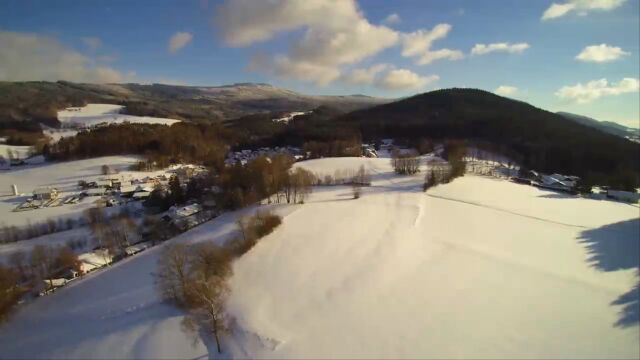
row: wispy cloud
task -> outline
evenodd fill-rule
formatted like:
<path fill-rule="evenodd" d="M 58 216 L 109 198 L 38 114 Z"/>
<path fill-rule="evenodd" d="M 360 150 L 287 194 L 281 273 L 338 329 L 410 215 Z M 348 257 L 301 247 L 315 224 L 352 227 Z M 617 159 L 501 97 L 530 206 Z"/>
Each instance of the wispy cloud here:
<path fill-rule="evenodd" d="M 92 50 L 95 50 L 101 47 L 102 43 L 101 39 L 97 37 L 83 37 L 81 39 L 85 46 Z"/>
<path fill-rule="evenodd" d="M 400 16 L 396 13 L 391 13 L 393 14 L 388 15 L 383 21 L 384 24 L 391 25 L 396 24 L 401 22 L 401 20 Z"/>
<path fill-rule="evenodd" d="M 192 41 L 193 37 L 192 33 L 186 32 L 177 32 L 169 38 L 168 47 L 168 51 L 173 54 L 174 54 L 185 46 Z"/>
<path fill-rule="evenodd" d="M 480 44 L 476 44 L 471 50 L 471 55 L 483 55 L 488 54 L 494 52 L 504 52 L 514 54 L 519 54 L 523 53 L 526 49 L 531 48 L 529 44 L 524 42 L 512 44 L 508 42 L 501 42 L 503 43 Z"/>

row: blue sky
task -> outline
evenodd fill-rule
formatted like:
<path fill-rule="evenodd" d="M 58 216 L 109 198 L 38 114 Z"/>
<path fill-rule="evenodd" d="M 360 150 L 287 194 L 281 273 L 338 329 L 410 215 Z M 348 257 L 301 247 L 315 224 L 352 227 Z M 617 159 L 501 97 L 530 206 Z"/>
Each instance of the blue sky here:
<path fill-rule="evenodd" d="M 552 111 L 568 111 L 638 127 L 640 122 L 640 103 L 638 91 L 640 39 L 640 0 L 582 0 L 528 1 L 399 0 L 393 1 L 307 0 L 303 3 L 283 0 L 187 1 L 60 0 L 56 1 L 5 0 L 0 3 L 0 80 L 65 80 L 93 82 L 164 82 L 194 85 L 219 85 L 240 82 L 264 82 L 309 94 L 363 94 L 388 97 L 400 97 L 444 87 L 472 87 L 500 93 Z M 420 65 L 421 57 L 437 55 L 443 57 Z M 484 44 L 495 51 L 470 51 L 478 44 Z M 169 43 L 174 35 L 174 46 L 171 52 Z"/>

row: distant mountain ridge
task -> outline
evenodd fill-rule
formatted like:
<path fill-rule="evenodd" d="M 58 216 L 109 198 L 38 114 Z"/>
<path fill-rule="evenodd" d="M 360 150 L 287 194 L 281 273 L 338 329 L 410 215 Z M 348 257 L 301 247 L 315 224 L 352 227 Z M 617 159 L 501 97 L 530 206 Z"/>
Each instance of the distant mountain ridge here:
<path fill-rule="evenodd" d="M 60 81 L 57 82 L 0 82 L 0 122 L 41 122 L 53 126 L 57 125 L 56 112 L 70 106 L 81 106 L 87 103 L 106 103 L 124 105 L 128 113 L 134 115 L 164 117 L 197 122 L 217 122 L 257 113 L 272 112 L 307 111 L 322 106 L 329 106 L 344 112 L 393 101 L 388 99 L 354 95 L 336 96 L 307 95 L 262 83 L 241 83 L 219 86 L 190 86 L 155 84 L 147 85 L 130 83 L 126 84 L 83 84 Z"/>
<path fill-rule="evenodd" d="M 566 118 L 579 123 L 592 127 L 596 128 L 608 133 L 625 138 L 640 139 L 640 128 L 630 128 L 614 122 L 597 120 L 589 117 L 572 113 L 564 112 L 558 112 L 556 113 Z"/>

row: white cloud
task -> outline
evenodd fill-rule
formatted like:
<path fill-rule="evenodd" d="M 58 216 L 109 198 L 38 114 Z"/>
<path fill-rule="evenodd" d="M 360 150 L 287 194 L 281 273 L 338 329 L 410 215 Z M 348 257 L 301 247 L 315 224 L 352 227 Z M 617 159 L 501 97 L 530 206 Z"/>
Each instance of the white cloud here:
<path fill-rule="evenodd" d="M 382 70 L 376 69 L 357 69 L 345 74 L 341 74 L 344 68 L 356 64 L 400 43 L 403 57 L 415 57 L 417 64 L 425 65 L 440 59 L 457 60 L 463 58 L 464 54 L 458 50 L 443 49 L 431 51 L 431 42 L 445 37 L 451 29 L 450 24 L 440 24 L 429 30 L 420 30 L 407 34 L 396 31 L 384 25 L 376 25 L 369 22 L 359 8 L 355 0 L 276 0 L 268 1 L 238 0 L 225 2 L 217 8 L 215 22 L 224 43 L 230 46 L 241 47 L 269 40 L 280 33 L 301 30 L 302 35 L 292 38 L 286 53 L 256 56 L 251 61 L 249 69 L 283 78 L 294 79 L 325 85 L 337 80 L 353 83 L 375 83 L 374 79 Z M 384 23 L 397 22 L 400 17 L 392 13 Z M 374 74 L 371 70 L 380 70 Z"/>
<path fill-rule="evenodd" d="M 359 68 L 355 69 L 343 76 L 341 80 L 349 84 L 356 85 L 368 85 L 373 84 L 378 74 L 391 67 L 390 65 L 386 64 L 377 64 L 367 68 Z"/>
<path fill-rule="evenodd" d="M 336 32 L 332 30 L 311 28 L 307 31 L 302 39 L 293 44 L 289 54 L 292 59 L 298 61 L 305 61 L 329 65 L 338 65 L 355 63 L 375 54 L 386 48 L 394 45 L 397 41 L 398 37 L 397 33 L 385 27 L 375 26 L 362 18 L 347 29 Z"/>
<path fill-rule="evenodd" d="M 318 85 L 327 85 L 340 77 L 340 71 L 335 67 L 310 62 L 300 61 L 293 61 L 285 55 L 278 55 L 274 57 L 263 55 L 258 55 L 252 59 L 248 67 L 249 70 L 273 75 L 280 78 L 300 80 L 314 83 Z"/>
<path fill-rule="evenodd" d="M 464 55 L 462 51 L 448 49 L 444 48 L 446 49 L 441 49 L 433 51 L 428 51 L 423 54 L 416 62 L 416 64 L 421 65 L 427 65 L 437 60 L 442 59 L 452 60 L 453 61 L 463 59 Z"/>
<path fill-rule="evenodd" d="M 590 102 L 604 96 L 614 96 L 626 93 L 638 92 L 640 88 L 640 81 L 636 78 L 625 78 L 618 82 L 609 84 L 608 80 L 603 78 L 604 79 L 594 80 L 589 82 L 585 85 L 579 83 L 573 86 L 565 86 L 559 89 L 555 94 L 557 96 L 561 98 L 575 101 L 582 104 Z"/>
<path fill-rule="evenodd" d="M 98 49 L 102 44 L 102 42 L 100 38 L 96 37 L 85 37 L 81 38 L 82 41 L 89 49 L 94 50 Z"/>
<path fill-rule="evenodd" d="M 117 83 L 131 81 L 133 74 L 124 74 L 112 68 L 100 65 L 96 60 L 64 46 L 57 40 L 53 38 L 36 34 L 4 31 L 0 31 L 0 81 L 51 81 L 64 80 L 76 82 L 105 83 Z"/>
<path fill-rule="evenodd" d="M 391 13 L 393 14 L 388 15 L 383 21 L 384 24 L 391 25 L 396 24 L 401 22 L 401 20 L 400 16 L 396 13 Z"/>
<path fill-rule="evenodd" d="M 407 69 L 396 69 L 390 71 L 383 77 L 376 82 L 377 87 L 387 90 L 405 90 L 422 88 L 440 79 L 437 75 L 421 76 Z"/>
<path fill-rule="evenodd" d="M 193 36 L 190 32 L 177 32 L 169 38 L 168 47 L 168 51 L 173 54 L 174 53 L 181 49 L 188 44 L 192 40 Z"/>
<path fill-rule="evenodd" d="M 402 35 L 402 55 L 406 57 L 416 57 L 416 65 L 428 65 L 434 61 L 442 59 L 453 60 L 459 60 L 465 57 L 462 51 L 448 49 L 430 50 L 435 41 L 446 37 L 452 28 L 450 24 L 437 24 L 432 30 L 426 30 L 422 29 L 414 32 Z"/>
<path fill-rule="evenodd" d="M 450 24 L 437 24 L 432 30 L 426 30 L 422 29 L 411 33 L 403 34 L 402 39 L 402 55 L 406 57 L 417 56 L 421 55 L 430 49 L 433 42 L 439 39 L 445 38 L 452 28 Z"/>
<path fill-rule="evenodd" d="M 358 9 L 354 0 L 308 0 L 304 1 L 286 0 L 259 1 L 249 0 L 237 0 L 235 1 L 228 1 L 218 6 L 215 18 L 216 25 L 220 31 L 221 38 L 227 45 L 239 47 L 271 39 L 275 34 L 300 28 L 314 28 L 333 29 L 334 31 L 347 30 L 355 23 L 362 20 L 363 16 Z"/>
<path fill-rule="evenodd" d="M 499 87 L 495 89 L 494 93 L 501 96 L 510 96 L 515 94 L 518 90 L 518 88 L 516 87 L 505 85 L 500 85 Z"/>
<path fill-rule="evenodd" d="M 624 51 L 619 47 L 610 46 L 604 43 L 599 45 L 594 45 L 585 47 L 576 57 L 577 60 L 585 62 L 598 62 L 598 63 L 614 61 L 624 56 L 630 55 L 630 53 Z"/>
<path fill-rule="evenodd" d="M 542 20 L 547 20 L 561 17 L 575 11 L 580 15 L 585 15 L 594 10 L 607 11 L 612 10 L 622 5 L 627 0 L 570 0 L 563 3 L 553 3 L 550 7 L 546 9 L 542 16 Z"/>
<path fill-rule="evenodd" d="M 515 54 L 519 54 L 523 52 L 531 46 L 526 43 L 517 43 L 513 44 L 506 42 L 502 43 L 482 44 L 477 44 L 471 49 L 471 54 L 476 55 L 482 55 L 487 54 L 493 52 L 505 52 Z"/>
<path fill-rule="evenodd" d="M 271 74 L 280 77 L 310 81 L 320 85 L 326 85 L 339 78 L 341 66 L 357 63 L 398 43 L 399 37 L 397 32 L 385 26 L 371 24 L 359 10 L 354 0 L 309 0 L 303 1 L 285 0 L 265 1 L 239 0 L 226 2 L 217 8 L 216 23 L 223 41 L 229 46 L 246 46 L 271 39 L 274 35 L 282 32 L 303 29 L 303 35 L 291 42 L 287 54 L 278 54 L 269 59 L 263 55 L 253 59 L 249 69 Z"/>

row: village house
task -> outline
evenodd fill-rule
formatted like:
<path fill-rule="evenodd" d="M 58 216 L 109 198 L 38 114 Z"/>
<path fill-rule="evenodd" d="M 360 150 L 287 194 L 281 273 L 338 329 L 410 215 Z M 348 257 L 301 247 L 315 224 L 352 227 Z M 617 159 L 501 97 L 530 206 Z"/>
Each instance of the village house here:
<path fill-rule="evenodd" d="M 56 188 L 48 187 L 42 187 L 35 189 L 33 192 L 33 198 L 36 200 L 46 201 L 47 200 L 53 200 L 57 198 L 58 198 L 59 194 L 58 190 Z"/>

